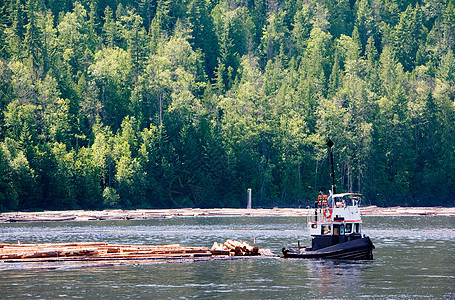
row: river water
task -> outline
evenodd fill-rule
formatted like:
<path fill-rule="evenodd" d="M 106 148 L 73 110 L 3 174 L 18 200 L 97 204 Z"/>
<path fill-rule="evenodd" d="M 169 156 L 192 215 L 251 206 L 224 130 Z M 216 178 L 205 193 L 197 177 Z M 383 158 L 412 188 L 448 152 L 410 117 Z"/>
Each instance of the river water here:
<path fill-rule="evenodd" d="M 5 299 L 55 299 L 59 298 L 182 299 L 194 298 L 213 299 L 350 299 L 366 298 L 387 299 L 455 299 L 455 217 L 423 216 L 419 217 L 363 217 L 363 232 L 370 236 L 376 247 L 373 261 L 306 260 L 301 259 L 259 258 L 242 260 L 186 261 L 177 263 L 159 262 L 102 265 L 90 264 L 43 264 L 0 263 L 0 298 Z M 43 243 L 97 241 L 101 239 L 110 243 L 159 245 L 164 244 L 179 244 L 183 246 L 211 246 L 214 241 L 223 242 L 227 239 L 243 240 L 279 254 L 282 247 L 295 244 L 300 240 L 302 245 L 310 244 L 305 225 L 305 219 L 300 217 L 175 217 L 170 219 L 135 221 L 66 222 L 44 223 L 0 224 L 0 243 Z"/>

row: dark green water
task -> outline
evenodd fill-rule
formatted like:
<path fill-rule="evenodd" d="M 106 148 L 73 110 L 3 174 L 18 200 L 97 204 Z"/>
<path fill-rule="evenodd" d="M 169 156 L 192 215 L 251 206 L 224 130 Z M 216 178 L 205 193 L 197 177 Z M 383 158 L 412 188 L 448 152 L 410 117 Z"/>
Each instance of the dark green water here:
<path fill-rule="evenodd" d="M 34 264 L 0 263 L 0 297 L 16 299 L 99 298 L 184 299 L 190 298 L 223 299 L 350 299 L 366 298 L 387 299 L 455 299 L 455 217 L 417 217 L 364 217 L 364 233 L 370 236 L 376 247 L 373 261 L 297 260 L 287 260 L 279 258 L 266 258 L 243 260 L 134 264 L 102 266 L 73 264 Z M 101 234 L 104 241 L 112 243 L 157 245 L 178 243 L 184 246 L 211 246 L 214 241 L 223 242 L 228 238 L 254 242 L 261 248 L 268 248 L 278 255 L 281 248 L 300 240 L 303 245 L 309 243 L 303 218 L 291 217 L 193 217 L 158 220 L 136 221 L 52 223 L 34 224 L 0 224 L 0 243 L 29 243 L 99 241 Z"/>

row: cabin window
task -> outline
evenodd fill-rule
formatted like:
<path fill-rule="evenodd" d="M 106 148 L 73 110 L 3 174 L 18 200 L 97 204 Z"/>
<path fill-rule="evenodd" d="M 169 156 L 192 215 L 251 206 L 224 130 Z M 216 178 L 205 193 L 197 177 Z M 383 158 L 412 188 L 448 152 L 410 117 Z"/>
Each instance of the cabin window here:
<path fill-rule="evenodd" d="M 353 224 L 350 223 L 346 224 L 345 231 L 346 234 L 348 234 L 352 233 L 352 225 Z"/>
<path fill-rule="evenodd" d="M 354 226 L 354 232 L 356 233 L 360 233 L 360 224 L 359 223 L 355 223 Z"/>
<path fill-rule="evenodd" d="M 345 233 L 345 227 L 342 223 L 340 226 L 340 235 L 344 235 Z"/>
<path fill-rule="evenodd" d="M 321 228 L 321 234 L 323 235 L 327 235 L 331 233 L 331 226 L 326 224 L 327 225 L 322 225 Z"/>

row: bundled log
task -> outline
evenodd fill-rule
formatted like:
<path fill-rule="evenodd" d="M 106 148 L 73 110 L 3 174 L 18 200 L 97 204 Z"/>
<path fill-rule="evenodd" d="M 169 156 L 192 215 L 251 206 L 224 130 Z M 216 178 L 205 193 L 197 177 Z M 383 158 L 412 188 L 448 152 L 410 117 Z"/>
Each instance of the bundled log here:
<path fill-rule="evenodd" d="M 249 245 L 248 243 L 239 241 L 236 241 L 228 239 L 224 244 L 219 244 L 215 242 L 211 249 L 212 253 L 216 252 L 217 253 L 224 253 L 228 251 L 230 256 L 253 256 L 260 255 L 258 247 Z"/>
<path fill-rule="evenodd" d="M 233 250 L 236 256 L 254 256 L 259 254 L 259 248 L 254 246 L 254 247 L 245 242 L 236 241 L 228 239 L 224 244 L 227 247 L 232 251 Z"/>
<path fill-rule="evenodd" d="M 223 244 L 219 244 L 216 242 L 215 241 L 212 247 L 211 246 L 210 252 L 214 255 L 225 256 L 229 256 L 230 254 L 230 250 Z"/>

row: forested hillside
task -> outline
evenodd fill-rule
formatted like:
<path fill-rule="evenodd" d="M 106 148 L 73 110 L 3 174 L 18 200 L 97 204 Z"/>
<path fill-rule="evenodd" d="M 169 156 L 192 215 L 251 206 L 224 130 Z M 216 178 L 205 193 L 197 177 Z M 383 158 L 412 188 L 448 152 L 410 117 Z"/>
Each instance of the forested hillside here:
<path fill-rule="evenodd" d="M 253 206 L 306 206 L 320 190 L 327 191 L 331 183 L 326 139 L 333 139 L 338 191 L 364 192 L 369 203 L 380 205 L 455 205 L 455 75 L 455 9 L 454 0 L 158 0 L 102 0 L 73 2 L 69 0 L 1 0 L 0 9 L 0 210 L 185 207 L 245 207 L 247 187 L 253 189 Z"/>

